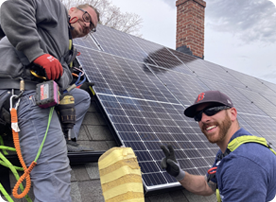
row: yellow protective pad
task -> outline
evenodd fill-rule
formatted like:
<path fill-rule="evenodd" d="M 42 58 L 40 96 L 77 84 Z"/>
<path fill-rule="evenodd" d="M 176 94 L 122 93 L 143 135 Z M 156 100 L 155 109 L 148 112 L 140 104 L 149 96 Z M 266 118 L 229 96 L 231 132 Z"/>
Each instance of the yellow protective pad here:
<path fill-rule="evenodd" d="M 106 202 L 144 202 L 143 186 L 140 168 L 138 164 L 137 159 L 132 149 L 128 147 L 114 147 L 105 152 L 99 159 L 98 162 L 100 177 L 101 184 L 104 198 Z"/>

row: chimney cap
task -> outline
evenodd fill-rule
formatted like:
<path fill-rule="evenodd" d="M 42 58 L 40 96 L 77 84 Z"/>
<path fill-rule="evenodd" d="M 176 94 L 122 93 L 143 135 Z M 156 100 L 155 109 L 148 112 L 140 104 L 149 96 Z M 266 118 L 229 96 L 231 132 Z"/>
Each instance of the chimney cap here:
<path fill-rule="evenodd" d="M 197 3 L 203 7 L 205 8 L 206 6 L 206 2 L 202 0 L 177 0 L 176 3 L 176 7 L 177 7 L 182 4 L 183 4 L 188 1 L 193 1 Z"/>

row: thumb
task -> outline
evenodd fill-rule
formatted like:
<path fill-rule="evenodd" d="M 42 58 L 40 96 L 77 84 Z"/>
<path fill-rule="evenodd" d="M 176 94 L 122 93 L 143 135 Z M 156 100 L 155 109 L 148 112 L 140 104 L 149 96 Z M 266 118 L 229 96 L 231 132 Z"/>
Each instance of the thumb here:
<path fill-rule="evenodd" d="M 167 159 L 165 158 L 163 158 L 161 162 L 161 165 L 162 169 L 166 169 L 167 167 Z"/>
<path fill-rule="evenodd" d="M 179 169 L 180 166 L 179 166 L 178 162 L 175 161 L 171 159 L 167 159 L 167 164 L 169 164 L 172 168 L 177 169 Z"/>
<path fill-rule="evenodd" d="M 48 69 L 50 69 L 51 77 L 52 81 L 53 80 L 57 79 L 57 64 L 52 64 L 54 65 L 50 65 Z"/>
<path fill-rule="evenodd" d="M 52 80 L 53 77 L 52 76 L 51 69 L 49 68 L 43 68 L 45 72 L 46 75 L 45 75 L 47 79 Z"/>
<path fill-rule="evenodd" d="M 169 151 L 166 147 L 165 145 L 161 145 L 160 147 L 167 158 L 168 157 L 170 156 L 170 152 Z"/>

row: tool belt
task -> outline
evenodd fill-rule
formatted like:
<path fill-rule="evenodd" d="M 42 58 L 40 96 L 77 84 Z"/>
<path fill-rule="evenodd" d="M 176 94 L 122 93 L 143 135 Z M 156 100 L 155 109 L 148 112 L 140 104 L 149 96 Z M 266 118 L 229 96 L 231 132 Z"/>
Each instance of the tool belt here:
<path fill-rule="evenodd" d="M 2 78 L 0 78 L 0 89 L 3 90 L 15 89 L 19 90 L 20 88 L 20 80 L 18 79 Z M 36 84 L 38 84 L 38 82 L 30 81 L 28 81 L 24 80 L 24 90 L 35 90 L 36 88 Z"/>

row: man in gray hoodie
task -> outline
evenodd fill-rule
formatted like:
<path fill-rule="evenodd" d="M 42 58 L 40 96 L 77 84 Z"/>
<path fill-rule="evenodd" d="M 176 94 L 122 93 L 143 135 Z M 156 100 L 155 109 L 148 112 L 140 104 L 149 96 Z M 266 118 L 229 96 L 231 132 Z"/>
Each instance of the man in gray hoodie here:
<path fill-rule="evenodd" d="M 15 89 L 15 94 L 19 94 L 19 81 L 23 79 L 25 82 L 25 89 L 20 98 L 20 103 L 17 109 L 18 119 L 20 143 L 23 159 L 28 167 L 35 159 L 40 145 L 43 139 L 47 127 L 50 108 L 43 109 L 37 106 L 35 102 L 35 85 L 39 80 L 30 73 L 29 67 L 33 65 L 39 66 L 45 73 L 47 80 L 54 80 L 62 90 L 66 90 L 72 81 L 71 71 L 69 65 L 74 57 L 75 50 L 70 46 L 69 40 L 74 38 L 86 36 L 90 31 L 95 31 L 99 18 L 97 10 L 87 4 L 72 8 L 67 11 L 64 5 L 58 0 L 6 0 L 1 7 L 1 35 L 5 35 L 0 42 L 0 99 L 11 93 L 11 89 Z M 58 114 L 54 111 L 44 146 L 36 165 L 31 173 L 31 179 L 33 183 L 33 189 L 35 197 L 35 202 L 43 201 L 60 202 L 70 202 L 70 181 L 71 179 L 69 161 L 67 157 L 67 151 L 66 142 L 59 121 Z M 76 122 L 73 130 L 75 134 L 78 134 L 81 124 L 90 104 L 90 97 L 88 93 L 80 89 L 74 89 L 70 92 L 75 100 Z"/>

